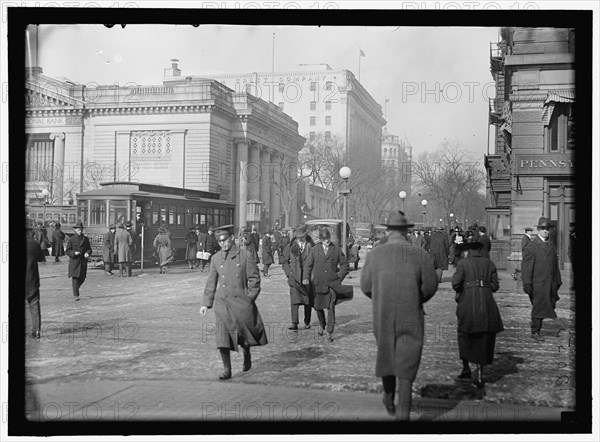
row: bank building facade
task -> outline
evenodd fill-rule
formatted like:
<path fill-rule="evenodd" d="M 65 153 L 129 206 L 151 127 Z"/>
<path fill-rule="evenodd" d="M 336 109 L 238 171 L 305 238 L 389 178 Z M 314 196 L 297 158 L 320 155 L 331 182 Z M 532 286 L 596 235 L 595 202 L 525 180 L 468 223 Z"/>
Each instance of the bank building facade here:
<path fill-rule="evenodd" d="M 297 204 L 289 202 L 287 187 L 296 185 L 298 153 L 306 141 L 298 132 L 298 124 L 278 107 L 244 91 L 234 91 L 214 80 L 199 78 L 183 78 L 179 81 L 157 86 L 99 86 L 92 88 L 43 75 L 42 67 L 28 67 L 25 85 L 26 179 L 26 206 L 45 205 L 67 206 L 75 204 L 77 194 L 99 187 L 102 182 L 139 183 L 206 192 L 235 205 L 233 220 L 236 229 L 253 224 L 261 228 L 283 224 L 293 225 L 299 222 Z M 226 218 L 208 216 L 206 224 L 217 224 Z"/>

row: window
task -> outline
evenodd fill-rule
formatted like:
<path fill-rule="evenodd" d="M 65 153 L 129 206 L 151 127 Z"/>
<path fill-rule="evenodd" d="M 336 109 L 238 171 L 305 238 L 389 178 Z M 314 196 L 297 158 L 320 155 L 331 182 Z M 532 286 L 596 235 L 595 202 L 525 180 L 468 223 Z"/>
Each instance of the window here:
<path fill-rule="evenodd" d="M 90 225 L 97 225 L 106 226 L 106 200 L 92 200 L 91 202 Z"/>
<path fill-rule="evenodd" d="M 184 226 L 184 206 L 177 206 L 177 225 L 180 226 Z"/>
<path fill-rule="evenodd" d="M 331 133 L 330 131 L 326 131 L 325 134 L 325 138 L 326 140 L 330 140 L 331 138 Z"/>
<path fill-rule="evenodd" d="M 186 206 L 185 209 L 185 226 L 188 227 L 193 227 L 194 225 L 192 222 L 192 208 Z"/>
<path fill-rule="evenodd" d="M 175 205 L 171 205 L 170 207 L 169 214 L 169 218 L 168 222 L 169 226 L 171 226 L 175 225 L 176 219 L 176 207 Z"/>
<path fill-rule="evenodd" d="M 109 203 L 109 224 L 113 224 L 124 223 L 128 220 L 127 211 L 127 200 L 114 200 L 116 201 L 111 200 Z"/>
<path fill-rule="evenodd" d="M 316 103 L 315 101 L 311 101 L 310 104 L 310 109 L 311 111 L 315 111 L 316 109 Z"/>
<path fill-rule="evenodd" d="M 326 125 L 330 126 L 331 124 L 331 116 L 326 116 L 325 119 L 325 125 Z"/>
<path fill-rule="evenodd" d="M 315 116 L 311 116 L 310 119 L 310 124 L 311 126 L 315 126 L 316 124 L 316 118 Z"/>
<path fill-rule="evenodd" d="M 557 103 L 552 113 L 551 119 L 548 126 L 547 136 L 548 140 L 548 150 L 551 152 L 562 152 L 575 149 L 575 116 L 574 105 L 567 103 Z"/>
<path fill-rule="evenodd" d="M 54 143 L 55 142 L 46 137 L 43 139 L 30 139 L 27 144 L 26 175 L 26 181 L 44 181 L 49 183 L 53 183 L 53 163 Z"/>
<path fill-rule="evenodd" d="M 314 132 L 310 132 L 309 137 L 310 137 L 310 141 L 314 141 L 316 138 L 316 133 Z"/>
<path fill-rule="evenodd" d="M 77 209 L 77 213 L 78 219 L 82 222 L 84 226 L 89 224 L 88 223 L 88 201 L 86 200 L 82 200 L 78 201 Z"/>
<path fill-rule="evenodd" d="M 329 100 L 325 102 L 326 107 L 324 108 L 327 110 L 331 110 L 331 100 L 330 102 Z"/>

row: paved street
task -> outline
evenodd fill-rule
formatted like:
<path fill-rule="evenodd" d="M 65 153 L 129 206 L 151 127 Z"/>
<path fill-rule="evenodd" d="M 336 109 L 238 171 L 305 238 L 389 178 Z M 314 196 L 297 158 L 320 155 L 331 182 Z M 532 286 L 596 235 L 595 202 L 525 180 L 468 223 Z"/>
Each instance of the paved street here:
<path fill-rule="evenodd" d="M 36 406 L 29 405 L 31 419 L 50 420 L 139 420 L 166 419 L 223 420 L 390 420 L 381 402 L 381 381 L 373 375 L 376 350 L 372 329 L 370 300 L 359 290 L 360 269 L 352 272 L 346 282 L 355 286 L 354 300 L 338 305 L 335 339 L 332 343 L 317 335 L 317 317 L 314 311 L 312 329 L 289 332 L 289 293 L 280 265 L 273 265 L 270 278 L 261 278 L 262 289 L 257 304 L 268 332 L 269 345 L 253 348 L 253 366 L 249 372 L 242 372 L 242 354 L 232 353 L 233 378 L 225 382 L 217 380 L 223 368 L 214 343 L 214 316 L 211 309 L 204 319 L 198 314 L 207 274 L 175 263 L 164 276 L 155 268 L 134 270 L 133 278 L 107 277 L 100 267 L 90 269 L 79 302 L 73 302 L 66 261 L 41 263 L 42 335 L 40 342 L 27 338 L 26 357 L 27 374 Z M 426 305 L 426 338 L 421 365 L 415 382 L 413 420 L 506 420 L 511 421 L 560 420 L 560 413 L 575 407 L 574 363 L 575 353 L 574 293 L 562 289 L 557 307 L 558 321 L 544 321 L 545 342 L 539 344 L 530 338 L 529 325 L 530 305 L 526 294 L 516 291 L 516 282 L 503 272 L 496 297 L 506 330 L 498 335 L 494 364 L 485 371 L 486 387 L 480 390 L 470 383 L 455 379 L 461 369 L 456 338 L 455 300 L 450 283 L 451 271 L 447 271 L 436 295 Z M 563 289 L 570 286 L 569 274 L 565 271 Z M 25 333 L 30 330 L 28 313 Z"/>

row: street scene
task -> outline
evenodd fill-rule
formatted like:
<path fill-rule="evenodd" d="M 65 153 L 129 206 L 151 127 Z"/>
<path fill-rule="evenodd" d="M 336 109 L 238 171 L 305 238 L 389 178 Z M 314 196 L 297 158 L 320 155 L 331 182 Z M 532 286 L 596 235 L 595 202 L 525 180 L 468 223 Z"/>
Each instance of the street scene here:
<path fill-rule="evenodd" d="M 270 422 L 283 422 L 292 434 L 314 434 L 312 423 L 324 424 L 325 433 L 346 433 L 384 422 L 384 433 L 436 432 L 473 433 L 517 433 L 516 423 L 543 432 L 580 432 L 586 416 L 588 339 L 582 327 L 588 319 L 588 237 L 579 248 L 576 228 L 591 229 L 576 205 L 576 145 L 588 150 L 586 119 L 576 120 L 576 91 L 587 84 L 574 65 L 586 57 L 586 26 L 553 26 L 320 26 L 126 24 L 33 24 L 23 10 L 16 10 L 12 20 L 22 21 L 25 59 L 22 163 L 24 209 L 10 215 L 24 225 L 26 261 L 17 278 L 24 281 L 23 324 L 12 321 L 10 334 L 24 334 L 24 417 L 13 424 L 11 436 L 81 434 L 190 434 L 230 434 L 259 433 Z M 12 374 L 20 369 L 11 353 Z M 585 98 L 578 115 L 587 113 Z"/>

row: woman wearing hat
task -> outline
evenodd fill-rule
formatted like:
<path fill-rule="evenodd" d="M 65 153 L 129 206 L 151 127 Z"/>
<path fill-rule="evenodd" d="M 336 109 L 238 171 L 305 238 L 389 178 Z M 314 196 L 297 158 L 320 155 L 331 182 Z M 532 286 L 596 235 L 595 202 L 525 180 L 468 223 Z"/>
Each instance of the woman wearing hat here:
<path fill-rule="evenodd" d="M 163 274 L 166 273 L 166 267 L 172 256 L 171 241 L 170 237 L 164 227 L 160 227 L 158 230 L 158 233 L 154 240 L 153 245 L 155 251 L 155 255 L 158 260 L 159 269 L 159 274 Z"/>
<path fill-rule="evenodd" d="M 66 235 L 61 229 L 61 223 L 56 223 L 54 227 L 54 231 L 52 237 L 52 245 L 51 243 L 52 250 L 52 254 L 55 258 L 55 262 L 60 262 L 60 257 L 65 255 L 64 246 L 64 242 Z"/>
<path fill-rule="evenodd" d="M 494 352 L 496 333 L 504 330 L 499 310 L 492 293 L 497 291 L 499 287 L 496 265 L 489 259 L 481 255 L 483 244 L 475 240 L 471 239 L 457 246 L 462 251 L 467 251 L 466 256 L 458 262 L 455 273 L 452 279 L 452 287 L 457 292 L 456 299 L 457 304 L 458 336 L 459 355 L 464 367 L 458 377 L 462 379 L 471 379 L 470 362 L 477 364 L 478 370 L 474 382 L 478 388 L 483 388 L 483 375 L 484 365 L 492 364 Z"/>
<path fill-rule="evenodd" d="M 79 301 L 80 294 L 79 289 L 86 279 L 87 271 L 87 260 L 92 252 L 91 246 L 88 238 L 83 235 L 83 226 L 81 220 L 74 226 L 75 234 L 71 236 L 67 242 L 65 253 L 69 256 L 70 260 L 69 259 L 68 277 L 72 277 L 72 282 L 73 294 L 75 301 Z"/>
<path fill-rule="evenodd" d="M 299 318 L 298 312 L 300 305 L 304 305 L 304 324 L 306 329 L 310 328 L 311 324 L 311 319 L 312 307 L 314 303 L 314 292 L 306 268 L 306 262 L 314 243 L 306 227 L 299 227 L 295 229 L 294 238 L 284 250 L 283 255 L 282 268 L 287 277 L 287 282 L 290 287 L 291 313 L 292 323 L 289 330 L 298 330 Z"/>
<path fill-rule="evenodd" d="M 255 302 L 260 292 L 260 278 L 258 266 L 248 252 L 239 248 L 235 245 L 233 233 L 233 225 L 227 225 L 216 228 L 216 237 L 222 250 L 214 255 L 210 267 L 208 278 L 199 312 L 202 316 L 206 316 L 207 310 L 214 307 L 216 334 L 215 332 L 216 345 L 219 350 L 225 370 L 219 379 L 224 380 L 231 379 L 232 373 L 230 354 L 231 350 L 238 351 L 238 346 L 242 346 L 244 359 L 243 366 L 243 371 L 248 371 L 251 367 L 251 360 L 250 347 L 266 345 L 268 341 L 262 319 Z"/>

